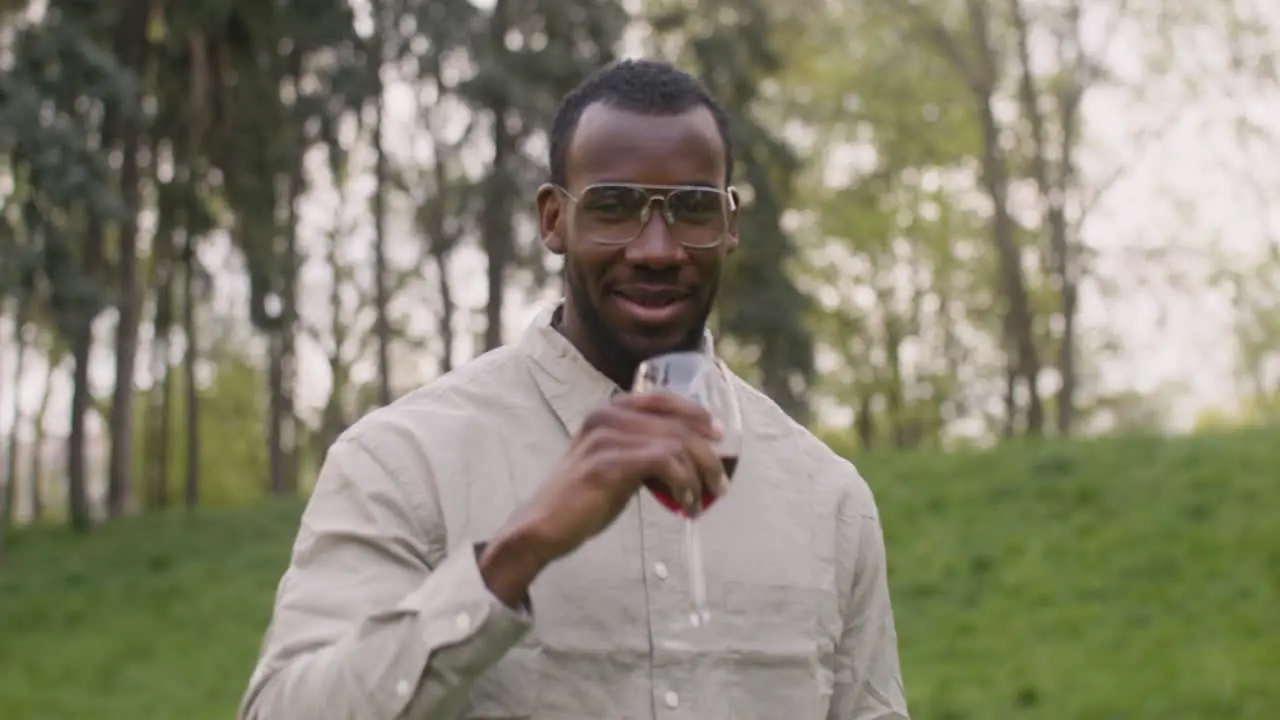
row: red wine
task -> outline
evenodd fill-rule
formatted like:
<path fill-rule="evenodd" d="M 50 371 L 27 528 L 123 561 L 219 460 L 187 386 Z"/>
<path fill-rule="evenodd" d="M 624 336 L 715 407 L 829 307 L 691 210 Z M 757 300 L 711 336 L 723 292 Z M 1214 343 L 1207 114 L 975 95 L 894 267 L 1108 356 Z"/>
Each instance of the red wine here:
<path fill-rule="evenodd" d="M 681 504 L 677 502 L 670 492 L 667 487 L 655 480 L 651 479 L 645 481 L 645 485 L 659 502 L 669 510 L 682 516 L 686 514 Z M 720 457 L 721 463 L 727 477 L 732 480 L 737 467 L 738 457 Z M 713 493 L 704 492 L 701 499 L 702 508 L 704 512 L 714 503 L 718 496 Z"/>

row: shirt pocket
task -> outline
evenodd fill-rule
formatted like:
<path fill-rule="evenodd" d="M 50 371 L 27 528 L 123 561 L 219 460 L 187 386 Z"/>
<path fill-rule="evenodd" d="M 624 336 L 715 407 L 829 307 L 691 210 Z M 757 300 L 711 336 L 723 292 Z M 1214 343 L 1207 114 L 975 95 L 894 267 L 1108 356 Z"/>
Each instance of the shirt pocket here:
<path fill-rule="evenodd" d="M 724 588 L 724 644 L 728 702 L 734 720 L 804 720 L 825 718 L 833 689 L 835 643 L 829 617 L 837 606 L 833 594 L 820 588 L 727 582 Z"/>

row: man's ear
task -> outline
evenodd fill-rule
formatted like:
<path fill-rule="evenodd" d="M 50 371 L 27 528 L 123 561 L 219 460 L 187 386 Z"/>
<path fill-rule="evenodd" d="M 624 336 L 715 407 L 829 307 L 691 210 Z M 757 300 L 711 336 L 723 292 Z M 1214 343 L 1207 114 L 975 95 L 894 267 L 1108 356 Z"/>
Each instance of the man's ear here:
<path fill-rule="evenodd" d="M 741 205 L 741 197 L 736 187 L 730 186 L 727 190 L 729 197 L 729 215 L 725 241 L 726 253 L 731 254 L 737 249 L 740 243 L 739 228 L 739 221 Z"/>
<path fill-rule="evenodd" d="M 556 186 L 545 182 L 538 190 L 536 197 L 537 207 L 539 218 L 539 231 L 542 244 L 549 252 L 559 255 L 563 255 L 566 249 L 562 234 L 564 199 L 563 195 Z"/>

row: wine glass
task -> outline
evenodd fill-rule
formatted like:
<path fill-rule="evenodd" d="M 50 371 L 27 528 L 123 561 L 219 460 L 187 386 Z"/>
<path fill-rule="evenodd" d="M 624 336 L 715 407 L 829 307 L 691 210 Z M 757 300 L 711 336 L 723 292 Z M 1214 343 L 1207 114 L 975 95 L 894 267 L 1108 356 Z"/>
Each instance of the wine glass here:
<path fill-rule="evenodd" d="M 729 371 L 719 362 L 702 353 L 689 351 L 658 355 L 645 361 L 638 367 L 632 390 L 637 393 L 661 391 L 681 396 L 704 407 L 720 424 L 723 438 L 714 445 L 727 479 L 731 481 L 737 466 L 741 447 L 741 414 Z M 711 619 L 706 600 L 706 583 L 700 534 L 695 516 L 689 516 L 680 501 L 673 497 L 666 486 L 654 479 L 645 482 L 646 486 L 663 506 L 683 517 L 686 562 L 693 605 L 690 621 L 696 628 Z M 704 513 L 718 499 L 715 493 L 704 488 L 700 507 Z M 720 491 L 727 489 L 727 482 Z"/>

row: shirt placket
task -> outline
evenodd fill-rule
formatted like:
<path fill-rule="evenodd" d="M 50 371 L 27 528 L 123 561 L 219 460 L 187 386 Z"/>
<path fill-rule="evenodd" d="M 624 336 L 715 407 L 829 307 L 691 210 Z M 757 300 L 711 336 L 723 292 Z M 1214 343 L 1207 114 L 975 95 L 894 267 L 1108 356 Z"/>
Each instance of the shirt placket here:
<path fill-rule="evenodd" d="M 650 673 L 652 684 L 652 704 L 655 719 L 705 718 L 698 711 L 695 676 L 697 639 L 690 624 L 691 597 L 682 542 L 683 520 L 666 510 L 651 497 L 641 497 L 639 504 L 641 543 L 645 568 L 644 574 L 651 647 Z"/>

